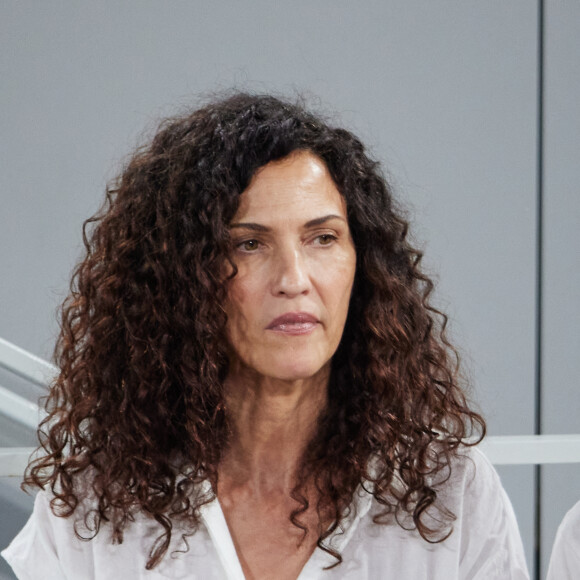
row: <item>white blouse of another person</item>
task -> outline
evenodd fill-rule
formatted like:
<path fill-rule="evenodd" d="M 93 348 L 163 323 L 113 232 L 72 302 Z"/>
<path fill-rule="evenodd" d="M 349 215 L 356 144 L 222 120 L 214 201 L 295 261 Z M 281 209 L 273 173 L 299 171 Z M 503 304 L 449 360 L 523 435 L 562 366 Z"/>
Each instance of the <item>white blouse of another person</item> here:
<path fill-rule="evenodd" d="M 580 579 L 580 500 L 573 508 L 568 511 L 560 525 L 557 532 L 552 552 L 547 576 L 547 580 L 576 580 Z"/>

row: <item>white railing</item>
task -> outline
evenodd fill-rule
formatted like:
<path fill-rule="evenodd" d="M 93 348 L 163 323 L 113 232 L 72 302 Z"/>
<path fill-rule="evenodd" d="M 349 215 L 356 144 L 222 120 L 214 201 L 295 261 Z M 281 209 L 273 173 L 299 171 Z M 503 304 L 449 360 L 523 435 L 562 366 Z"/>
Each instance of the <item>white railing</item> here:
<path fill-rule="evenodd" d="M 57 368 L 48 362 L 17 346 L 4 339 L 0 338 L 0 365 L 32 382 L 42 386 L 46 385 L 49 381 L 57 372 Z"/>
<path fill-rule="evenodd" d="M 53 365 L 4 339 L 0 338 L 0 366 L 34 383 L 42 386 L 46 385 L 58 371 Z M 43 412 L 39 410 L 38 405 L 0 385 L 0 412 L 27 427 L 35 429 L 43 416 Z"/>
<path fill-rule="evenodd" d="M 580 434 L 565 434 L 561 435 L 526 435 L 504 436 L 492 436 L 486 437 L 480 446 L 482 450 L 495 465 L 551 464 L 556 463 L 580 463 Z"/>
<path fill-rule="evenodd" d="M 21 478 L 28 463 L 30 456 L 34 452 L 34 448 L 0 448 L 0 477 L 16 477 Z"/>
<path fill-rule="evenodd" d="M 21 424 L 35 430 L 44 414 L 44 411 L 40 410 L 37 404 L 1 386 L 0 387 L 0 412 Z"/>

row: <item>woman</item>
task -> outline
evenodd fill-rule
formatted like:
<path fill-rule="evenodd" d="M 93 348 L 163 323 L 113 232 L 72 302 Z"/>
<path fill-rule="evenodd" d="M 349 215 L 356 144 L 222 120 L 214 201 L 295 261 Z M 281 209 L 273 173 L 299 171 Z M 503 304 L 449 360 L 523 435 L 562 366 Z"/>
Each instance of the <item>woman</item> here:
<path fill-rule="evenodd" d="M 41 488 L 31 521 L 5 554 L 18 574 L 27 579 L 42 564 L 42 578 L 389 578 L 527 578 L 523 554 L 511 506 L 491 465 L 465 441 L 475 433 L 484 434 L 484 420 L 468 407 L 461 389 L 455 355 L 444 335 L 446 318 L 428 303 L 432 283 L 419 267 L 421 255 L 407 243 L 407 229 L 378 166 L 351 132 L 330 126 L 300 106 L 267 96 L 236 94 L 164 123 L 150 144 L 138 151 L 108 195 L 108 206 L 88 223 L 87 254 L 76 270 L 71 294 L 64 305 L 56 358 L 61 370 L 47 400 L 48 417 L 39 430 L 45 454 L 30 465 L 25 482 Z"/>

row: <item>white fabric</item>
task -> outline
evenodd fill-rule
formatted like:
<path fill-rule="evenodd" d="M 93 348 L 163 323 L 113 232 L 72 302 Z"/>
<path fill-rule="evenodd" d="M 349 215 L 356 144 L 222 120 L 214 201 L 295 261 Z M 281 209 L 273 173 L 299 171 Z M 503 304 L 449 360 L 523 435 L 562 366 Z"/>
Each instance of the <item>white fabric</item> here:
<path fill-rule="evenodd" d="M 479 450 L 470 450 L 454 463 L 451 477 L 440 494 L 442 503 L 456 515 L 453 534 L 441 544 L 431 544 L 422 539 L 416 531 L 407 531 L 396 525 L 376 525 L 371 518 L 381 510 L 371 495 L 360 488 L 353 501 L 352 509 L 341 533 L 334 534 L 330 541 L 343 555 L 343 563 L 330 570 L 322 570 L 336 560 L 317 547 L 299 576 L 299 580 L 333 579 L 460 580 L 524 580 L 528 578 L 522 545 L 512 507 L 493 467 Z M 64 580 L 159 579 L 243 580 L 244 576 L 223 514 L 217 499 L 205 507 L 202 513 L 203 525 L 196 534 L 188 539 L 189 551 L 168 553 L 157 567 L 150 571 L 145 570 L 147 554 L 159 532 L 158 524 L 141 516 L 126 530 L 123 545 L 112 545 L 105 526 L 92 541 L 80 541 L 75 537 L 71 520 L 53 516 L 49 509 L 47 493 L 41 491 L 36 498 L 34 511 L 26 526 L 2 554 L 20 579 Z M 178 536 L 172 543 L 173 550 L 185 549 Z"/>
<path fill-rule="evenodd" d="M 547 580 L 576 580 L 580 579 L 580 500 L 572 509 L 568 511 L 558 529 L 553 548 L 547 576 Z"/>

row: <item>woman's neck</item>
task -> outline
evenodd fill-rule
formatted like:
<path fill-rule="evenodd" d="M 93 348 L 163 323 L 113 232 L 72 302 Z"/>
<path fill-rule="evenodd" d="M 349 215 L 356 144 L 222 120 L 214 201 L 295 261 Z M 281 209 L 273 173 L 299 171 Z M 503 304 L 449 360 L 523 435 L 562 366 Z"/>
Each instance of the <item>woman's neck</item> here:
<path fill-rule="evenodd" d="M 256 376 L 249 372 L 230 373 L 225 384 L 227 413 L 234 428 L 231 443 L 220 465 L 220 480 L 224 485 L 223 490 L 241 488 L 257 496 L 265 496 L 277 493 L 287 493 L 293 488 L 295 475 L 306 446 L 316 431 L 317 422 L 327 403 L 327 391 L 330 368 L 325 367 L 316 375 L 307 379 L 283 381 L 261 376 Z"/>

